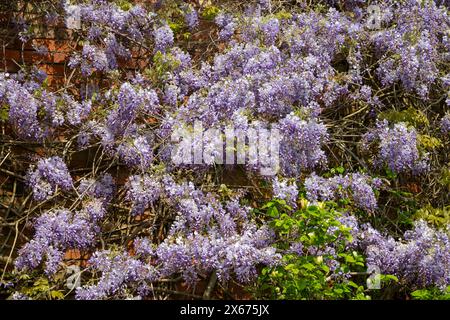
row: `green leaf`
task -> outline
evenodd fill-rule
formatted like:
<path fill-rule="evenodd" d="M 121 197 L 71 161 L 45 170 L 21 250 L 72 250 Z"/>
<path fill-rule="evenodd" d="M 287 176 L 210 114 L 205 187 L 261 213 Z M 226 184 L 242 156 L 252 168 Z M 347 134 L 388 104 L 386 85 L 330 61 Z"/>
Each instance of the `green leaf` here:
<path fill-rule="evenodd" d="M 274 206 L 272 207 L 270 207 L 267 211 L 267 215 L 274 218 L 278 217 L 279 215 L 278 209 Z"/>
<path fill-rule="evenodd" d="M 303 268 L 309 271 L 314 270 L 315 268 L 315 266 L 314 265 L 310 263 L 305 263 L 307 264 L 303 264 L 302 267 Z"/>
<path fill-rule="evenodd" d="M 50 295 L 52 299 L 56 299 L 59 300 L 64 299 L 64 293 L 60 291 L 56 290 L 52 290 L 50 293 Z"/>
<path fill-rule="evenodd" d="M 387 280 L 391 280 L 396 282 L 400 281 L 399 280 L 396 276 L 388 274 L 389 275 L 384 275 L 381 277 Z"/>
<path fill-rule="evenodd" d="M 221 10 L 217 7 L 212 5 L 205 7 L 201 14 L 204 19 L 209 20 L 213 20 L 220 11 Z"/>
<path fill-rule="evenodd" d="M 0 121 L 8 121 L 9 117 L 9 109 L 8 105 L 4 104 L 0 107 Z"/>

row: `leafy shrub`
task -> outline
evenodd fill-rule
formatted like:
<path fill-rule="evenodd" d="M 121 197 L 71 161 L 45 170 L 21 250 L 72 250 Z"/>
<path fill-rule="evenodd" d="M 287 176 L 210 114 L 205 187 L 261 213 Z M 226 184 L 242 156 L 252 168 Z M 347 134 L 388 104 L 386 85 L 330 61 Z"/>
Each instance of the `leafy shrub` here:
<path fill-rule="evenodd" d="M 366 271 L 364 256 L 348 246 L 353 241 L 350 229 L 338 220 L 343 215 L 335 210 L 335 203 L 322 203 L 318 205 L 307 205 L 295 212 L 281 200 L 273 200 L 262 207 L 267 215 L 273 219 L 270 223 L 277 235 L 276 246 L 283 254 L 282 265 L 271 268 L 267 267 L 263 269 L 258 280 L 258 293 L 265 297 L 279 299 L 319 299 L 368 298 L 364 292 L 364 287 L 351 279 L 354 273 Z"/>

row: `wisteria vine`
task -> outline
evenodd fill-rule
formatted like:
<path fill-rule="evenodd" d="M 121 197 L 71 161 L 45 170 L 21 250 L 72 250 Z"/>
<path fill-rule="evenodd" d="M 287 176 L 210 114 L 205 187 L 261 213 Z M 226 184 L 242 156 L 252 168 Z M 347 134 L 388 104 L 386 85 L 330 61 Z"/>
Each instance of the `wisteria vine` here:
<path fill-rule="evenodd" d="M 193 289 L 202 281 L 225 292 L 228 284 L 254 285 L 262 268 L 275 268 L 284 264 L 286 255 L 327 257 L 326 264 L 330 274 L 326 281 L 347 281 L 353 274 L 340 268 L 341 249 L 356 250 L 364 257 L 365 266 L 376 266 L 382 273 L 396 276 L 402 292 L 438 287 L 443 293 L 450 284 L 450 257 L 448 217 L 437 230 L 424 221 L 411 218 L 420 206 L 446 207 L 449 203 L 450 72 L 449 7 L 440 1 L 378 1 L 381 16 L 371 17 L 365 1 L 299 1 L 296 6 L 279 1 L 255 1 L 231 6 L 215 1 L 205 7 L 185 1 L 159 1 L 149 4 L 130 1 L 76 0 L 67 2 L 56 1 L 44 18 L 48 26 L 66 25 L 75 43 L 64 64 L 67 74 L 63 85 L 50 85 L 51 75 L 23 62 L 19 72 L 0 72 L 0 101 L 2 188 L 0 200 L 7 213 L 0 217 L 0 238 L 4 227 L 23 227 L 27 232 L 10 246 L 0 284 L 8 283 L 11 298 L 40 298 L 15 276 L 26 273 L 44 277 L 79 299 L 140 298 L 149 300 L 179 282 Z M 288 216 L 312 206 L 333 206 L 342 227 L 330 226 L 329 235 L 348 228 L 351 236 L 342 248 L 332 244 L 319 249 L 297 240 L 286 250 L 279 250 L 282 234 L 276 232 L 282 209 L 272 209 L 265 216 L 260 209 L 270 199 L 285 207 Z M 264 139 L 258 132 L 270 129 L 279 131 L 280 137 L 275 175 L 261 175 L 262 164 L 251 157 L 252 142 Z M 236 153 L 240 143 L 222 148 L 224 131 L 199 141 L 194 129 L 199 122 L 205 131 L 233 127 L 236 133 L 248 134 L 241 142 L 247 152 L 241 162 L 222 162 L 229 147 Z M 11 17 L 14 32 L 23 45 L 31 45 L 42 58 L 53 54 L 34 34 L 26 15 Z M 175 144 L 183 140 L 203 150 L 202 162 L 186 162 L 185 155 Z M 77 288 L 61 287 L 68 265 L 81 267 Z M 78 8 L 79 27 L 67 25 L 69 4 Z M 379 25 L 374 29 L 366 22 L 373 17 Z M 3 174 L 16 178 L 13 184 Z M 12 196 L 10 204 L 2 201 Z"/>

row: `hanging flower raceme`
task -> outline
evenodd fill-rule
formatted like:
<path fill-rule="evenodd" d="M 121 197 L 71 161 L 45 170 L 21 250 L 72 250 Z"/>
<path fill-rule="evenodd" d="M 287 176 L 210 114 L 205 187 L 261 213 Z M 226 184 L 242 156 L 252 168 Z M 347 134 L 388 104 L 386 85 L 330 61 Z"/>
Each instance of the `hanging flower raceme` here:
<path fill-rule="evenodd" d="M 72 178 L 66 165 L 60 157 L 55 156 L 48 158 L 39 160 L 35 168 L 30 168 L 26 178 L 28 185 L 33 189 L 33 196 L 35 200 L 40 201 L 45 200 L 54 195 L 57 186 L 64 190 L 69 190 L 73 185 Z"/>
<path fill-rule="evenodd" d="M 409 127 L 404 123 L 397 123 L 390 127 L 388 120 L 377 121 L 377 126 L 363 136 L 363 150 L 369 150 L 374 144 L 376 152 L 373 162 L 374 167 L 379 168 L 385 167 L 396 173 L 408 172 L 419 173 L 426 171 L 428 168 L 428 159 L 427 154 L 420 154 L 418 147 L 418 138 L 415 128 Z"/>

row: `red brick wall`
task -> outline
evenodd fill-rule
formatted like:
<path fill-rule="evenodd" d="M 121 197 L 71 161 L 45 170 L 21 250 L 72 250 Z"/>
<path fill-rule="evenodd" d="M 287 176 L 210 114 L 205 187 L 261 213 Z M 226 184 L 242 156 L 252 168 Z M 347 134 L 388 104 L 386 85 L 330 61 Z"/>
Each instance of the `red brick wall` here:
<path fill-rule="evenodd" d="M 1 4 L 1 2 L 7 0 L 0 0 L 0 66 L 0 70 L 11 73 L 15 73 L 19 71 L 21 67 L 34 65 L 48 74 L 49 85 L 54 86 L 62 84 L 69 77 L 72 70 L 67 67 L 67 63 L 71 53 L 76 49 L 78 40 L 75 32 L 66 28 L 64 21 L 59 21 L 58 25 L 48 25 L 45 20 L 44 13 L 37 12 L 36 6 L 37 0 L 29 1 L 28 6 L 24 3 L 28 1 L 19 1 L 14 5 L 6 6 Z M 33 21 L 30 25 L 33 30 L 32 40 L 23 43 L 19 38 L 18 32 L 14 27 L 14 17 L 19 17 L 25 15 L 28 21 Z M 136 48 L 133 52 L 133 59 L 130 61 L 119 61 L 122 67 L 132 70 L 144 67 L 148 64 L 148 55 L 140 48 Z M 46 46 L 50 54 L 43 56 L 38 54 L 33 47 L 42 45 Z M 141 3 L 146 2 L 153 3 L 153 0 L 137 0 L 134 2 Z"/>
<path fill-rule="evenodd" d="M 35 65 L 40 69 L 44 70 L 49 76 L 50 84 L 55 85 L 64 81 L 64 77 L 70 72 L 66 66 L 70 52 L 75 48 L 76 42 L 69 40 L 72 36 L 71 30 L 67 30 L 62 23 L 52 26 L 48 25 L 45 21 L 44 14 L 34 12 L 35 9 L 31 3 L 27 5 L 22 2 L 17 2 L 15 9 L 13 4 L 8 7 L 3 4 L 0 7 L 0 70 L 12 73 L 18 72 L 21 67 Z M 32 21 L 30 26 L 33 30 L 32 35 L 32 39 L 24 43 L 20 39 L 13 19 L 25 15 L 28 21 Z M 37 46 L 45 45 L 50 53 L 44 56 L 38 54 L 32 45 Z"/>

